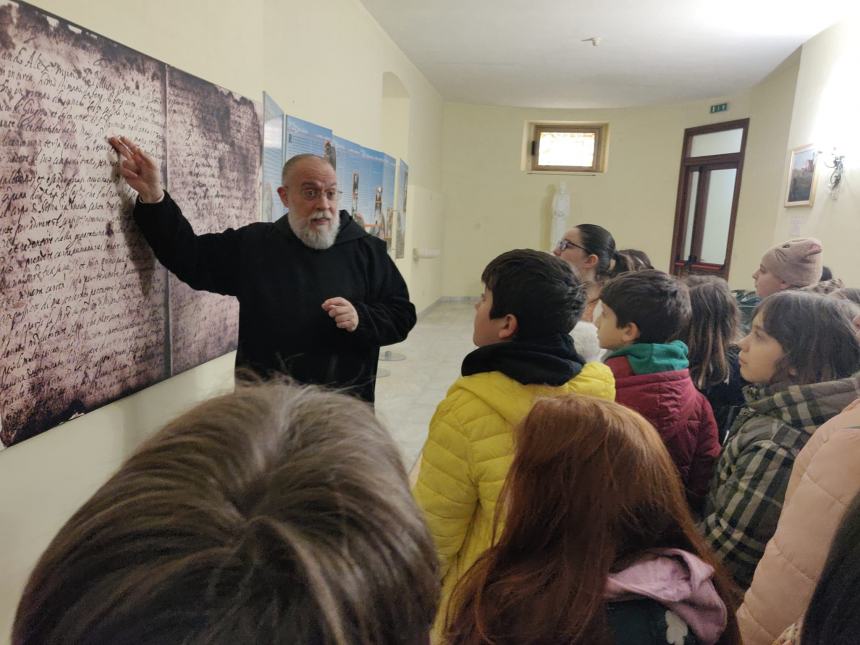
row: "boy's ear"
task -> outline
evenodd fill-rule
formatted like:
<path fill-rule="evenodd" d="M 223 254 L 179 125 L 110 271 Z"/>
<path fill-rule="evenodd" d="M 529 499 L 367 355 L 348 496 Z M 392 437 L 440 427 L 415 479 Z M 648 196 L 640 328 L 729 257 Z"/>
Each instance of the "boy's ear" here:
<path fill-rule="evenodd" d="M 625 343 L 632 343 L 636 341 L 641 336 L 641 332 L 636 323 L 631 321 L 625 325 L 622 329 L 622 338 Z"/>
<path fill-rule="evenodd" d="M 518 330 L 518 322 L 516 316 L 513 314 L 506 314 L 503 318 L 503 324 L 498 330 L 498 334 L 500 341 L 511 340 L 515 335 Z"/>

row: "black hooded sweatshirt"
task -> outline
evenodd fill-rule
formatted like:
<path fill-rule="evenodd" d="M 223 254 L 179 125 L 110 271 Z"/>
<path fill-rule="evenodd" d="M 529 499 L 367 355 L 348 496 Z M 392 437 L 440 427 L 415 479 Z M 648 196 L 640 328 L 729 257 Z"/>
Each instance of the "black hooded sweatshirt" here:
<path fill-rule="evenodd" d="M 373 403 L 379 346 L 401 342 L 416 323 L 416 313 L 403 278 L 389 256 L 384 241 L 370 235 L 344 211 L 340 211 L 339 231 L 333 246 L 322 251 L 309 248 L 293 234 L 286 216 L 273 223 L 260 222 L 214 234 L 197 235 L 167 192 L 163 201 L 155 204 L 136 203 L 133 216 L 159 261 L 181 280 L 193 288 L 237 297 L 241 306 L 236 369 L 247 368 L 265 376 L 280 371 L 301 382 L 342 388 L 367 401 Z M 353 303 L 360 322 L 355 332 L 342 331 L 321 307 L 324 300 L 340 296 Z"/>

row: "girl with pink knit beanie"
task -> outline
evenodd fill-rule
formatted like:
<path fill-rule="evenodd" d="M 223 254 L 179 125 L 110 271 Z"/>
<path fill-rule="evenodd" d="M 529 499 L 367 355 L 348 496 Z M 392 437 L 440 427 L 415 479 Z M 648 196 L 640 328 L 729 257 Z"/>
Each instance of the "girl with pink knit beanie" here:
<path fill-rule="evenodd" d="M 823 251 L 821 242 L 814 238 L 795 238 L 774 246 L 763 255 L 759 268 L 753 275 L 757 295 L 762 298 L 782 290 L 805 287 L 820 282 L 823 263 Z"/>

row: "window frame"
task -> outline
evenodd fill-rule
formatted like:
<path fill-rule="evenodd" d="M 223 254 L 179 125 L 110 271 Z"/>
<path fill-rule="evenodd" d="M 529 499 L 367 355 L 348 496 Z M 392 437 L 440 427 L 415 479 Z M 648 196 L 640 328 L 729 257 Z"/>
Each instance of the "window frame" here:
<path fill-rule="evenodd" d="M 529 137 L 527 147 L 528 171 L 535 173 L 545 172 L 554 173 L 585 174 L 601 174 L 606 172 L 606 163 L 608 143 L 608 123 L 544 122 L 534 122 L 529 129 Z M 546 132 L 582 133 L 595 134 L 595 146 L 592 165 L 588 166 L 558 165 L 538 165 L 538 144 L 541 134 Z"/>

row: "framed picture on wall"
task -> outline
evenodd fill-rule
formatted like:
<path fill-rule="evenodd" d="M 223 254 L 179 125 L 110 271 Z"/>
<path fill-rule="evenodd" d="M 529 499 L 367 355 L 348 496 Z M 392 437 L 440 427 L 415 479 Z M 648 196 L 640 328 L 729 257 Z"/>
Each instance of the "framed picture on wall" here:
<path fill-rule="evenodd" d="M 785 207 L 806 206 L 812 206 L 814 200 L 817 172 L 817 160 L 818 152 L 814 143 L 792 149 L 788 171 L 787 192 L 785 202 Z"/>

